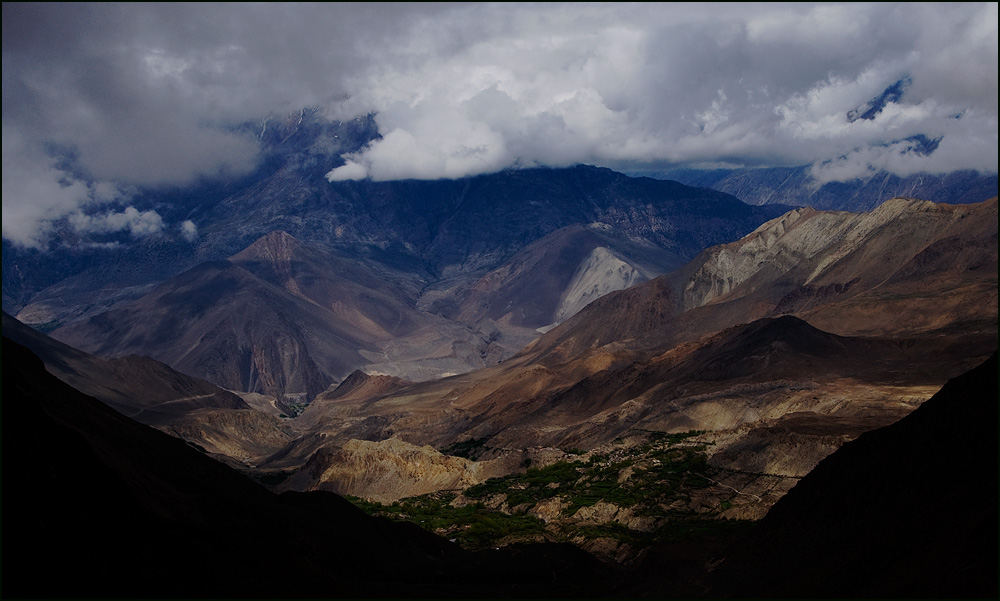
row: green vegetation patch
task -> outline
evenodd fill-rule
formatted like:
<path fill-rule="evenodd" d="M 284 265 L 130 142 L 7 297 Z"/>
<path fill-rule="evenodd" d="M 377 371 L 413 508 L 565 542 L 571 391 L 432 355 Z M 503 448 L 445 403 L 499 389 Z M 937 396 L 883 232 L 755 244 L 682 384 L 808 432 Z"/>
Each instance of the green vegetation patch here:
<path fill-rule="evenodd" d="M 446 538 L 454 539 L 466 548 L 479 549 L 495 546 L 499 540 L 510 537 L 528 538 L 546 533 L 544 523 L 536 518 L 524 515 L 509 515 L 499 511 L 487 508 L 479 502 L 455 508 L 450 503 L 458 496 L 453 493 L 434 493 L 410 498 L 386 505 L 353 497 L 347 498 L 368 513 L 393 519 L 410 521 Z"/>
<path fill-rule="evenodd" d="M 459 495 L 455 492 L 441 492 L 409 498 L 387 505 L 351 498 L 353 502 L 370 514 L 412 522 L 474 550 L 496 545 L 501 540 L 548 540 L 567 541 L 578 539 L 608 538 L 642 547 L 661 539 L 677 540 L 710 535 L 719 519 L 706 519 L 694 510 L 666 511 L 668 507 L 683 507 L 690 502 L 692 491 L 714 485 L 705 475 L 710 471 L 704 445 L 688 441 L 703 432 L 691 431 L 677 434 L 651 433 L 647 443 L 636 447 L 616 449 L 604 454 L 591 454 L 586 462 L 583 454 L 573 461 L 560 461 L 544 467 L 529 468 L 525 472 L 490 479 L 465 490 L 463 504 L 452 505 Z M 581 508 L 594 506 L 601 501 L 632 510 L 632 515 L 655 517 L 660 527 L 654 532 L 639 532 L 614 522 L 596 524 L 573 518 Z M 564 503 L 563 511 L 548 524 L 526 513 L 539 502 L 558 496 Z M 442 451 L 454 455 L 473 457 L 484 448 L 485 438 L 451 444 Z M 719 513 L 726 508 L 721 505 L 711 513 Z"/>
<path fill-rule="evenodd" d="M 485 445 L 487 438 L 481 438 L 477 439 L 473 438 L 466 441 L 452 443 L 441 449 L 440 452 L 446 455 L 461 457 L 472 460 L 476 460 L 488 449 Z"/>
<path fill-rule="evenodd" d="M 533 504 L 571 490 L 574 485 L 581 477 L 581 472 L 585 469 L 582 462 L 559 462 L 542 468 L 530 468 L 523 474 L 516 474 L 492 479 L 464 490 L 464 495 L 471 499 L 485 499 L 493 495 L 507 494 L 506 503 L 512 508 L 527 503 Z"/>

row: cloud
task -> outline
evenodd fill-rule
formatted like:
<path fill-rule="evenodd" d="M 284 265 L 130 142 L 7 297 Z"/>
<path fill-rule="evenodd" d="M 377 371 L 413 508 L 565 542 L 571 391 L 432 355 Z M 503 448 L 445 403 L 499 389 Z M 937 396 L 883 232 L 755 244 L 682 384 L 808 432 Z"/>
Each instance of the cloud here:
<path fill-rule="evenodd" d="M 368 177 L 368 170 L 366 166 L 360 163 L 355 162 L 351 160 L 349 154 L 345 164 L 330 171 L 326 176 L 328 180 L 332 182 L 337 181 L 344 181 L 364 179 Z"/>
<path fill-rule="evenodd" d="M 179 228 L 183 239 L 190 243 L 198 239 L 198 229 L 195 223 L 190 220 L 186 220 L 181 223 Z"/>
<path fill-rule="evenodd" d="M 122 211 L 90 215 L 79 212 L 75 212 L 69 216 L 69 222 L 77 232 L 102 234 L 128 231 L 133 237 L 138 238 L 157 233 L 164 229 L 164 221 L 156 211 L 150 210 L 141 212 L 133 207 L 128 207 Z"/>
<path fill-rule="evenodd" d="M 52 221 L 73 212 L 80 205 L 88 201 L 91 190 L 82 182 L 64 180 L 62 172 L 54 168 L 43 156 L 33 159 L 7 152 L 8 139 L 5 131 L 2 185 L 3 194 L 2 215 L 2 237 L 26 247 L 41 247 L 48 235 Z"/>
<path fill-rule="evenodd" d="M 362 47 L 373 32 L 391 37 L 415 6 L 332 5 L 126 4 L 91 4 L 3 3 L 3 237 L 36 247 L 46 239 L 52 220 L 65 216 L 84 203 L 93 202 L 91 189 L 102 184 L 149 187 L 186 185 L 203 178 L 237 175 L 253 168 L 259 152 L 255 138 L 233 134 L 234 123 L 326 103 L 348 92 L 343 76 L 370 63 Z"/>
<path fill-rule="evenodd" d="M 330 180 L 370 177 L 379 180 L 457 178 L 473 173 L 496 171 L 511 164 L 511 156 L 506 150 L 504 138 L 484 122 L 471 120 L 460 111 L 422 105 L 422 113 L 404 128 L 400 127 L 390 130 L 360 153 L 346 156 L 349 162 L 328 174 Z"/>
<path fill-rule="evenodd" d="M 839 178 L 871 168 L 945 171 L 960 168 L 997 169 L 997 4 L 603 4 L 599 3 L 471 4 L 84 4 L 4 3 L 3 12 L 4 237 L 40 242 L 52 215 L 69 215 L 80 203 L 93 202 L 95 186 L 156 187 L 245 172 L 256 164 L 257 140 L 233 133 L 232 124 L 318 105 L 340 120 L 374 112 L 382 137 L 358 153 L 331 159 L 329 180 L 457 177 L 515 166 L 593 164 L 642 169 L 642 164 L 820 165 L 816 172 Z M 913 82 L 870 120 L 847 117 L 905 77 Z M 892 149 L 894 144 L 919 134 L 942 141 L 927 157 Z"/>
<path fill-rule="evenodd" d="M 704 8 L 681 5 L 640 5 L 613 13 L 601 5 L 475 6 L 452 10 L 445 22 L 417 20 L 400 44 L 415 53 L 406 61 L 385 61 L 381 68 L 358 75 L 349 105 L 375 111 L 384 136 L 329 175 L 334 178 L 456 177 L 515 165 L 644 162 L 693 163 L 727 161 L 751 165 L 796 165 L 827 161 L 850 154 L 856 160 L 871 157 L 870 167 L 908 171 L 916 165 L 936 171 L 957 165 L 966 154 L 950 141 L 919 161 L 886 159 L 885 145 L 918 134 L 955 139 L 970 132 L 953 117 L 974 120 L 983 148 L 996 147 L 996 5 L 919 5 L 763 5 Z M 906 78 L 914 82 L 872 119 L 850 121 L 848 114 Z M 967 167 L 996 171 L 996 148 Z M 460 36 L 446 34 L 444 27 L 465 32 Z"/>
<path fill-rule="evenodd" d="M 177 75 L 187 70 L 180 58 L 173 61 L 173 72 L 163 66 L 169 63 L 153 39 L 140 39 L 133 7 L 101 7 L 74 5 L 4 5 L 4 125 L 16 129 L 26 139 L 71 150 L 79 163 L 75 166 L 94 180 L 109 180 L 139 184 L 185 184 L 200 176 L 211 176 L 222 170 L 243 171 L 252 167 L 256 151 L 254 144 L 220 127 L 230 116 L 214 107 L 210 85 L 208 94 L 193 89 L 198 73 L 182 80 Z"/>

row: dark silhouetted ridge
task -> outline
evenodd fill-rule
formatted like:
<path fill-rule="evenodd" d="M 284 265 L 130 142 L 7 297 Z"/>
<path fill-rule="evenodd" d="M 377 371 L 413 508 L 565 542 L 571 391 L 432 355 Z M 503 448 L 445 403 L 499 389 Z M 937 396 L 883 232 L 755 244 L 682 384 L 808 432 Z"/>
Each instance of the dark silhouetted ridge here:
<path fill-rule="evenodd" d="M 949 381 L 940 392 L 898 423 L 862 435 L 823 461 L 774 506 L 758 527 L 727 556 L 714 574 L 715 592 L 733 596 L 780 597 L 965 597 L 996 598 L 998 591 L 997 419 L 998 415 L 997 354 L 971 372 Z"/>
<path fill-rule="evenodd" d="M 102 403 L 79 392 L 47 373 L 38 357 L 5 337 L 3 343 L 5 440 L 4 483 L 8 493 L 4 509 L 4 596 L 9 597 L 251 597 L 258 598 L 331 597 L 578 596 L 602 591 L 607 573 L 596 560 L 579 550 L 556 545 L 520 546 L 483 554 L 471 554 L 411 524 L 399 524 L 368 516 L 339 496 L 325 492 L 273 494 L 181 441 L 132 421 Z"/>

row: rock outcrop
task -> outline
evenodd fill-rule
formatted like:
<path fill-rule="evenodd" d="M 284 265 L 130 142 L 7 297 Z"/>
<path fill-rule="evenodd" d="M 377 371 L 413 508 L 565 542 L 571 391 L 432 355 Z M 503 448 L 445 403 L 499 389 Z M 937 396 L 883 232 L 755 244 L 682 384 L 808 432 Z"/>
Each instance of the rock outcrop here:
<path fill-rule="evenodd" d="M 396 438 L 379 441 L 351 440 L 338 447 L 330 445 L 321 448 L 311 457 L 302 470 L 283 483 L 282 488 L 293 490 L 328 490 L 340 494 L 357 496 L 387 504 L 403 498 L 445 490 L 461 490 L 494 476 L 510 472 L 512 461 L 502 459 L 480 462 L 475 462 L 464 458 L 444 455 L 429 446 L 417 446 Z"/>

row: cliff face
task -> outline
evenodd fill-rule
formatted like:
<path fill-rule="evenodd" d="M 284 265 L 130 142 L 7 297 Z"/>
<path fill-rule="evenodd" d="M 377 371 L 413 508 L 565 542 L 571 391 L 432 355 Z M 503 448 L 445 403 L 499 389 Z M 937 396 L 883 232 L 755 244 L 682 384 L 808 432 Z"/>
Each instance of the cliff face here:
<path fill-rule="evenodd" d="M 578 312 L 591 302 L 611 292 L 625 289 L 646 280 L 643 274 L 635 267 L 623 260 L 606 247 L 596 247 L 579 265 L 561 298 L 559 306 L 555 312 L 553 323 L 559 323 Z"/>
<path fill-rule="evenodd" d="M 834 294 L 846 299 L 878 287 L 917 287 L 927 297 L 937 297 L 942 283 L 932 288 L 928 276 L 950 278 L 945 285 L 990 283 L 989 268 L 996 264 L 996 228 L 990 225 L 997 214 L 997 199 L 971 205 L 949 205 L 899 198 L 888 201 L 869 213 L 836 213 L 799 209 L 767 223 L 737 242 L 710 249 L 694 262 L 683 283 L 685 309 L 729 301 L 751 295 L 770 302 L 778 301 L 773 310 L 788 313 L 804 311 L 812 306 L 830 303 Z"/>

